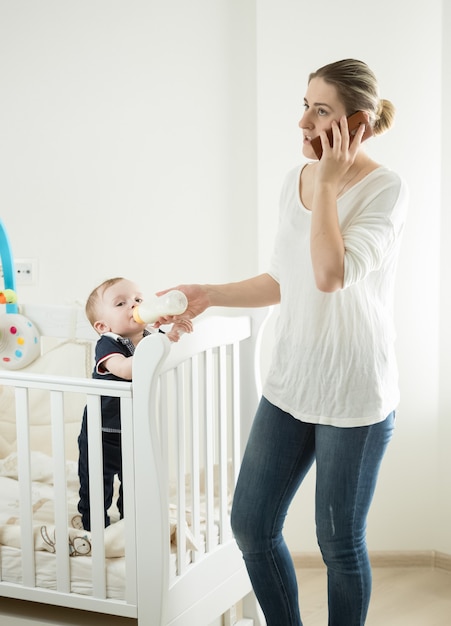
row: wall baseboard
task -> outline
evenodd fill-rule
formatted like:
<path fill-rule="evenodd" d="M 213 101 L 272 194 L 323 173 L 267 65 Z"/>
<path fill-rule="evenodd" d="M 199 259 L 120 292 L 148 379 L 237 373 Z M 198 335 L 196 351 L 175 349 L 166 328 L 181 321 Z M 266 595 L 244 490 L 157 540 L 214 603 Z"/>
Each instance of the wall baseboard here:
<path fill-rule="evenodd" d="M 451 554 L 444 553 L 440 552 L 435 552 L 435 559 L 434 566 L 440 569 L 445 569 L 443 570 L 451 571 Z"/>
<path fill-rule="evenodd" d="M 370 552 L 370 559 L 373 567 L 429 567 L 451 571 L 451 555 L 433 550 L 429 551 L 376 551 Z M 316 553 L 300 553 L 296 552 L 291 554 L 296 569 L 319 568 L 325 567 L 320 554 Z"/>

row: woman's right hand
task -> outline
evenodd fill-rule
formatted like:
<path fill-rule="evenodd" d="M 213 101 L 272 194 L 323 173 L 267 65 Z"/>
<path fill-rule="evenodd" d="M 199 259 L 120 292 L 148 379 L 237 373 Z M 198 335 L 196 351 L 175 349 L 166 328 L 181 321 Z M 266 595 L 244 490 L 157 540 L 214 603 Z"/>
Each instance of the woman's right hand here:
<path fill-rule="evenodd" d="M 248 279 L 236 282 L 221 284 L 200 284 L 182 285 L 172 288 L 183 292 L 188 300 L 188 307 L 182 315 L 167 316 L 159 318 L 155 324 L 156 329 L 163 324 L 173 323 L 179 319 L 184 318 L 192 319 L 204 312 L 210 306 L 229 307 L 261 307 L 273 305 L 280 302 L 280 287 L 278 282 L 266 272 Z M 167 289 L 156 294 L 160 296 L 171 290 Z"/>
<path fill-rule="evenodd" d="M 188 301 L 188 305 L 186 311 L 179 315 L 161 317 L 155 322 L 154 326 L 157 328 L 166 324 L 172 324 L 178 320 L 184 318 L 193 319 L 207 309 L 210 305 L 209 299 L 207 295 L 207 291 L 206 286 L 198 284 L 193 284 L 191 285 L 182 285 L 161 291 L 156 294 L 158 297 L 163 295 L 169 291 L 175 289 L 184 293 Z"/>

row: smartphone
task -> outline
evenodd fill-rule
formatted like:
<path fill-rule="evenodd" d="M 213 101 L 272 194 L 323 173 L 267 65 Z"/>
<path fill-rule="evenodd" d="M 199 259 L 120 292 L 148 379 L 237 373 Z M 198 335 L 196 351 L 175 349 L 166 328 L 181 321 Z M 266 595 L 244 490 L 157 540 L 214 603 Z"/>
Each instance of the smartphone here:
<path fill-rule="evenodd" d="M 357 112 L 348 117 L 348 125 L 351 143 L 358 128 L 362 123 L 366 125 L 364 134 L 362 138 L 362 142 L 366 139 L 372 136 L 373 133 L 371 127 L 362 111 L 357 111 Z M 320 159 L 323 151 L 320 137 L 318 136 L 311 141 L 311 144 L 319 160 Z M 333 138 L 332 129 L 326 131 L 331 147 L 333 144 Z"/>

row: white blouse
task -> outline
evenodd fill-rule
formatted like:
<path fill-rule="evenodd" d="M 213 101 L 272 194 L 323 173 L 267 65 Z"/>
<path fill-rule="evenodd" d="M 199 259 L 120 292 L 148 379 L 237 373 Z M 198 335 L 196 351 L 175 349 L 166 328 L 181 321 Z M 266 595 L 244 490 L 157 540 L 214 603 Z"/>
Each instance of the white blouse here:
<path fill-rule="evenodd" d="M 399 403 L 398 374 L 394 346 L 393 303 L 396 266 L 407 209 L 408 189 L 398 175 L 384 167 L 377 168 L 342 195 L 337 202 L 339 221 L 345 245 L 344 288 L 334 293 L 322 293 L 315 285 L 310 254 L 311 212 L 302 205 L 299 194 L 300 166 L 288 173 L 281 193 L 279 226 L 269 273 L 280 285 L 281 294 L 280 313 L 276 328 L 276 339 L 270 368 L 262 393 L 272 403 L 296 418 L 311 423 L 347 427 L 370 425 L 383 420 Z"/>

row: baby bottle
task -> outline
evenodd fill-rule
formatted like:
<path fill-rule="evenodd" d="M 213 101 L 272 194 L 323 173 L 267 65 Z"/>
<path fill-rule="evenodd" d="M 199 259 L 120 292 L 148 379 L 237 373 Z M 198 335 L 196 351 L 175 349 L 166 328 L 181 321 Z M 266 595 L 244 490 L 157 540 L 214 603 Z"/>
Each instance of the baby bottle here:
<path fill-rule="evenodd" d="M 179 315 L 185 312 L 188 305 L 188 301 L 184 293 L 178 290 L 172 290 L 159 297 L 155 296 L 150 300 L 135 307 L 133 311 L 133 316 L 136 322 L 141 323 L 154 323 L 158 318 L 173 315 Z"/>

